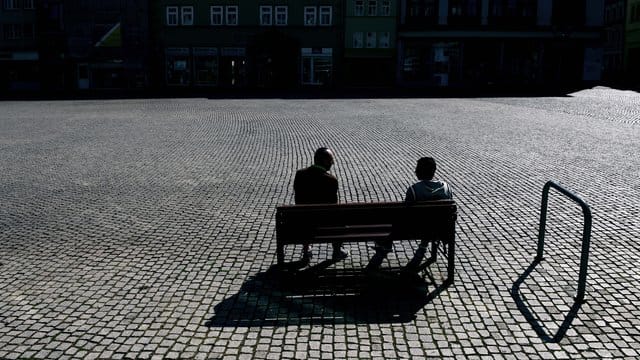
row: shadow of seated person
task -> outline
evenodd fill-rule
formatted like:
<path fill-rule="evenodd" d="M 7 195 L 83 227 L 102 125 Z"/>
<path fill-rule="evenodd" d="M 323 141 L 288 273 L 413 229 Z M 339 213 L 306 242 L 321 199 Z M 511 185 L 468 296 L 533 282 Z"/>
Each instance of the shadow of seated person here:
<path fill-rule="evenodd" d="M 418 311 L 442 292 L 448 285 L 442 284 L 438 286 L 428 283 L 423 278 L 406 278 L 398 272 L 386 272 L 374 277 L 360 270 L 332 269 L 320 266 L 318 268 L 312 267 L 301 272 L 287 273 L 272 269 L 249 278 L 242 286 L 238 292 L 214 306 L 214 315 L 204 323 L 209 327 L 230 327 L 281 326 L 311 324 L 323 325 L 346 324 L 394 323 L 414 321 Z"/>

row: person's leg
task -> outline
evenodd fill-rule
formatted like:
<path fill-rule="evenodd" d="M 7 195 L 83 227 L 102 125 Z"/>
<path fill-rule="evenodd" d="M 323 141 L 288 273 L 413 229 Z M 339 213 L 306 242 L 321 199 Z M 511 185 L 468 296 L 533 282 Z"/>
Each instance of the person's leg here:
<path fill-rule="evenodd" d="M 346 251 L 341 249 L 342 243 L 337 242 L 332 244 L 333 248 L 333 257 L 332 255 L 333 260 L 341 260 L 347 258 L 350 254 Z"/>
<path fill-rule="evenodd" d="M 384 260 L 387 256 L 392 250 L 392 240 L 380 240 L 375 242 L 375 247 L 374 245 L 375 252 L 374 256 L 370 260 L 365 269 L 371 270 L 378 269 L 381 265 Z"/>
<path fill-rule="evenodd" d="M 420 264 L 421 264 L 428 249 L 428 246 L 430 241 L 428 240 L 422 240 L 419 245 L 413 257 L 406 266 L 407 269 L 414 269 L 418 268 Z"/>
<path fill-rule="evenodd" d="M 312 253 L 310 244 L 304 244 L 303 246 L 302 259 L 303 261 L 308 262 L 309 262 L 313 255 Z"/>

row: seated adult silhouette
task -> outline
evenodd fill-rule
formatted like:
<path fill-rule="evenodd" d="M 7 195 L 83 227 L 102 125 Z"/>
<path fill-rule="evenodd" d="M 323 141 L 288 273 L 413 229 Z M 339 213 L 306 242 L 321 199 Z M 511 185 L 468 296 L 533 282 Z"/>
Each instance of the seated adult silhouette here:
<path fill-rule="evenodd" d="M 436 161 L 431 157 L 422 157 L 417 162 L 415 173 L 417 177 L 420 181 L 412 185 L 407 189 L 405 197 L 405 202 L 423 201 L 445 199 L 452 199 L 453 195 L 450 187 L 446 182 L 442 181 L 434 180 L 436 168 Z M 375 269 L 379 268 L 385 258 L 392 250 L 392 241 L 377 241 L 375 248 L 376 252 L 367 266 L 367 269 Z M 426 253 L 429 240 L 422 240 L 413 257 L 407 265 L 405 270 L 414 270 L 420 265 Z"/>
<path fill-rule="evenodd" d="M 322 147 L 317 149 L 314 155 L 314 164 L 306 168 L 297 171 L 294 180 L 295 204 L 330 204 L 338 202 L 338 181 L 336 177 L 329 172 L 335 160 L 334 153 L 328 148 Z M 341 260 L 348 257 L 348 253 L 341 249 L 342 244 L 338 242 L 332 244 L 333 246 L 333 254 L 332 258 L 335 260 Z M 312 256 L 312 253 L 309 245 L 304 245 L 303 250 L 303 261 L 308 263 Z"/>

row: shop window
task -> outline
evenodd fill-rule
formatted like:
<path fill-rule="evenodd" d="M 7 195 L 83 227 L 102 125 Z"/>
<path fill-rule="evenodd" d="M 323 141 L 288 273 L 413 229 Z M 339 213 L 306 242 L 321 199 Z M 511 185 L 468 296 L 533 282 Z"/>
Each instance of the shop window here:
<path fill-rule="evenodd" d="M 366 41 L 366 48 L 375 48 L 376 46 L 376 33 L 374 32 L 367 32 Z"/>
<path fill-rule="evenodd" d="M 316 24 L 316 15 L 317 11 L 316 7 L 306 6 L 308 7 L 304 7 L 304 25 L 307 26 L 315 26 Z"/>
<path fill-rule="evenodd" d="M 167 6 L 166 9 L 166 25 L 171 26 L 177 26 L 178 24 L 178 7 L 174 6 Z"/>
<path fill-rule="evenodd" d="M 211 6 L 210 9 L 210 21 L 211 25 L 218 26 L 223 25 L 223 6 Z"/>
<path fill-rule="evenodd" d="M 353 35 L 353 48 L 363 48 L 363 32 L 354 32 Z"/>
<path fill-rule="evenodd" d="M 216 85 L 218 82 L 218 53 L 216 48 L 194 48 L 194 81 L 195 85 L 207 86 Z"/>
<path fill-rule="evenodd" d="M 260 6 L 260 25 L 264 26 L 268 26 L 272 25 L 273 20 L 272 19 L 273 16 L 272 11 L 272 7 L 270 6 Z"/>
<path fill-rule="evenodd" d="M 330 26 L 332 23 L 332 7 L 330 6 L 320 6 L 319 11 L 320 15 L 319 18 L 319 22 L 321 26 Z"/>
<path fill-rule="evenodd" d="M 184 6 L 182 7 L 181 8 L 181 24 L 184 25 L 189 26 L 193 25 L 194 17 L 194 8 L 191 6 Z"/>
<path fill-rule="evenodd" d="M 238 24 L 238 6 L 226 6 L 226 25 L 233 26 L 237 26 Z"/>
<path fill-rule="evenodd" d="M 190 73 L 189 48 L 168 48 L 166 51 L 166 67 L 167 75 L 166 79 L 167 85 L 172 85 L 185 86 L 190 84 Z"/>
<path fill-rule="evenodd" d="M 332 59 L 330 51 L 328 54 L 302 54 L 302 84 L 309 85 L 327 85 L 331 83 L 332 75 Z"/>
<path fill-rule="evenodd" d="M 288 11 L 288 7 L 286 6 L 275 6 L 275 25 L 278 26 L 285 26 L 287 25 Z"/>
<path fill-rule="evenodd" d="M 357 16 L 364 16 L 364 0 L 355 0 L 354 7 L 354 15 Z"/>
<path fill-rule="evenodd" d="M 381 32 L 379 38 L 379 47 L 382 48 L 389 48 L 390 46 L 390 33 L 388 32 Z"/>
<path fill-rule="evenodd" d="M 367 15 L 370 16 L 376 16 L 377 14 L 377 1 L 375 0 L 369 0 L 368 2 L 368 6 Z"/>

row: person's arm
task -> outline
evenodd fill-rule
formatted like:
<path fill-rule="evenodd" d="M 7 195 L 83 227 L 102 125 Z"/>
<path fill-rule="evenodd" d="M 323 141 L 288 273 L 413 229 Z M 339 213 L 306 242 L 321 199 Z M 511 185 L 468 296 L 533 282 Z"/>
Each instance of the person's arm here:
<path fill-rule="evenodd" d="M 444 182 L 445 190 L 445 195 L 447 195 L 449 199 L 453 199 L 453 193 L 450 186 L 449 186 L 447 182 Z"/>
<path fill-rule="evenodd" d="M 407 190 L 405 197 L 405 202 L 410 202 L 415 201 L 415 192 L 412 185 Z"/>
<path fill-rule="evenodd" d="M 299 174 L 297 171 L 294 180 L 293 189 L 294 187 L 294 200 L 296 204 L 300 203 L 301 199 L 300 191 L 300 179 Z"/>
<path fill-rule="evenodd" d="M 337 178 L 334 178 L 334 180 L 332 183 L 332 197 L 333 195 L 332 202 L 334 203 L 338 203 L 338 188 L 339 190 L 338 182 Z"/>

